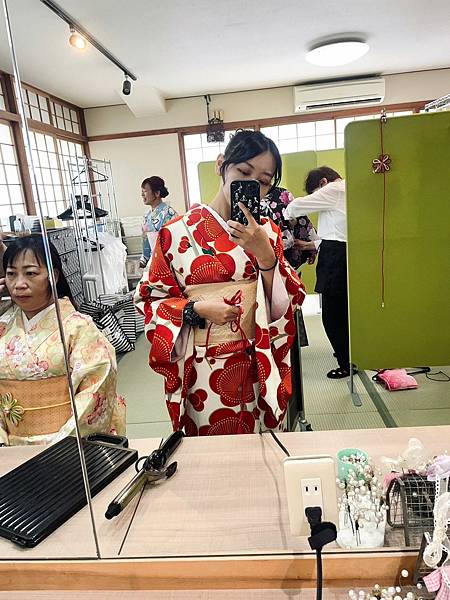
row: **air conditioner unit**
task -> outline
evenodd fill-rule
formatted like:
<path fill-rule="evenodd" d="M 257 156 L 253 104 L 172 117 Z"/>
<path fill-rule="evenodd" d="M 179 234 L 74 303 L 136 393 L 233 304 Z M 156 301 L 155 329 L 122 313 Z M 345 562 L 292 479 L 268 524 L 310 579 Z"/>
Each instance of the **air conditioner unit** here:
<path fill-rule="evenodd" d="M 382 78 L 372 78 L 368 79 L 353 80 L 320 84 L 300 86 L 296 86 L 294 89 L 295 112 L 300 113 L 324 110 L 330 110 L 349 107 L 375 105 L 383 102 L 385 93 L 385 80 Z"/>

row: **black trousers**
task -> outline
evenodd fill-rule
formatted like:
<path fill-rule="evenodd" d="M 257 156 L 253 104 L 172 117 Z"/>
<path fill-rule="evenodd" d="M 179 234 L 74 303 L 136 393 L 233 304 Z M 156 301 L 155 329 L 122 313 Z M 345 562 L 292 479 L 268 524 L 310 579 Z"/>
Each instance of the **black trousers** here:
<path fill-rule="evenodd" d="M 346 250 L 346 242 L 322 240 L 320 247 L 317 268 L 317 278 L 316 291 L 322 294 L 322 320 L 325 331 L 335 353 L 339 366 L 345 369 L 349 369 L 349 335 Z"/>
<path fill-rule="evenodd" d="M 322 320 L 325 331 L 336 355 L 337 361 L 340 367 L 344 369 L 349 369 L 349 345 L 348 322 L 348 306 L 347 293 L 334 293 L 331 291 L 322 293 Z"/>

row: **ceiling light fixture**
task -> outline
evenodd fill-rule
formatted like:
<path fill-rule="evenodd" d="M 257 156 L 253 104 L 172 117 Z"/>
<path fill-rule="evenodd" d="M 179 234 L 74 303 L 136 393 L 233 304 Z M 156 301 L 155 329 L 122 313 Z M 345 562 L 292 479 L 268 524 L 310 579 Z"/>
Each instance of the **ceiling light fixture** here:
<path fill-rule="evenodd" d="M 132 86 L 131 82 L 128 78 L 127 74 L 125 72 L 124 75 L 125 78 L 123 83 L 122 92 L 125 95 L 130 95 Z"/>
<path fill-rule="evenodd" d="M 69 39 L 70 43 L 77 48 L 82 48 L 80 41 L 74 39 L 74 43 L 72 43 L 72 38 L 78 37 L 76 38 L 83 40 L 85 45 L 88 43 L 95 48 L 112 63 L 132 80 L 136 82 L 137 78 L 136 75 L 131 71 L 116 57 L 104 46 L 87 30 L 74 18 L 61 7 L 53 0 L 39 0 L 62 20 L 68 24 L 71 30 L 71 35 Z"/>
<path fill-rule="evenodd" d="M 81 35 L 77 33 L 73 27 L 70 27 L 70 32 L 69 43 L 74 47 L 78 49 L 85 49 L 86 47 L 86 41 Z"/>
<path fill-rule="evenodd" d="M 336 66 L 348 64 L 357 60 L 366 54 L 369 50 L 369 45 L 365 42 L 353 39 L 351 40 L 341 40 L 322 43 L 313 47 L 305 56 L 306 61 L 314 65 L 321 66 Z"/>

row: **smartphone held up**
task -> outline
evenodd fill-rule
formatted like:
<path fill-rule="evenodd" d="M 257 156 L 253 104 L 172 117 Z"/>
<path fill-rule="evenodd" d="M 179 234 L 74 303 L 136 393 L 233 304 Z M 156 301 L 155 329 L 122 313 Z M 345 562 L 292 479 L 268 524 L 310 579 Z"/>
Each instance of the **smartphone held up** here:
<path fill-rule="evenodd" d="M 240 203 L 247 207 L 257 223 L 260 223 L 260 185 L 258 181 L 254 180 L 236 180 L 231 182 L 230 186 L 231 206 L 231 220 L 238 222 L 246 226 L 248 225 L 247 219 L 239 206 Z"/>

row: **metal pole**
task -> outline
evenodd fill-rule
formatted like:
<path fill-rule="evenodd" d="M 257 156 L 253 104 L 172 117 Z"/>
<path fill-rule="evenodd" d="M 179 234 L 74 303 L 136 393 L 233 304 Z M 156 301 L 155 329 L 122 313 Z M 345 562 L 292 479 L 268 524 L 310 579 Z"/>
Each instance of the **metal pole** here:
<path fill-rule="evenodd" d="M 94 199 L 92 195 L 92 189 L 90 183 L 90 176 L 92 165 L 92 160 L 84 156 L 85 166 L 85 171 L 87 178 L 87 190 L 91 208 L 92 223 L 93 225 L 95 240 L 97 248 L 97 253 L 99 264 L 102 287 L 103 292 L 105 295 L 106 291 L 104 272 L 100 244 L 98 234 L 97 224 L 97 220 L 95 214 L 95 208 Z M 90 248 L 90 239 L 88 233 L 88 244 Z M 84 209 L 85 219 L 86 217 L 85 204 Z"/>
<path fill-rule="evenodd" d="M 55 308 L 63 351 L 69 393 L 75 424 L 76 436 L 87 502 L 91 520 L 93 535 L 97 557 L 101 558 L 100 549 L 96 530 L 94 514 L 89 484 L 89 478 L 83 450 L 81 433 L 79 425 L 75 396 L 70 370 L 70 364 L 59 303 L 55 277 L 51 260 L 50 248 L 45 226 L 38 183 L 35 170 L 30 137 L 25 111 L 21 81 L 12 33 L 8 9 L 6 0 L 2 0 L 9 46 L 13 65 L 14 82 L 25 143 L 29 151 L 30 174 L 35 185 L 38 217 L 40 223 L 50 285 L 55 302 Z"/>

